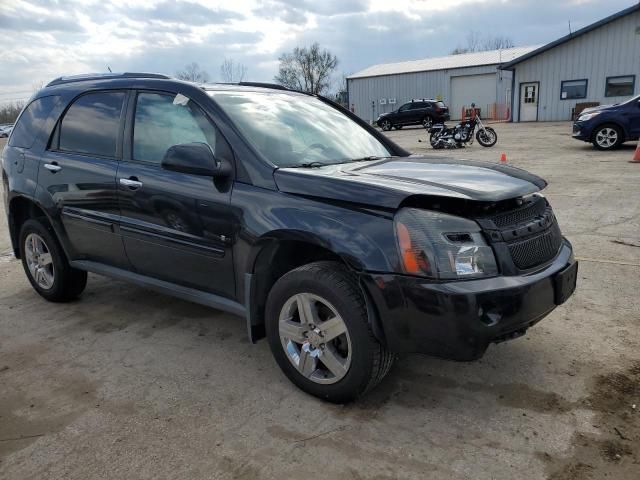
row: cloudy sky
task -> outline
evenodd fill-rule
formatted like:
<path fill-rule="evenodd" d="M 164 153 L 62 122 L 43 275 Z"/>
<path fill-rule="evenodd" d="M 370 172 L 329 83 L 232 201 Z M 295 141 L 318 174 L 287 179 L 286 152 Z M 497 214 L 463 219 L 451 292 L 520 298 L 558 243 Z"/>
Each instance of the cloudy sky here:
<path fill-rule="evenodd" d="M 458 45 L 464 45 L 467 31 L 508 36 L 519 46 L 546 43 L 568 33 L 568 21 L 575 30 L 634 4 L 635 0 L 240 0 L 0 0 L 0 102 L 28 98 L 38 86 L 57 76 L 87 72 L 104 72 L 109 65 L 113 71 L 148 71 L 172 74 L 194 60 L 215 80 L 220 79 L 220 65 L 225 58 L 231 58 L 247 66 L 249 80 L 271 81 L 277 70 L 278 56 L 298 45 L 307 45 L 316 41 L 339 56 L 339 73 L 353 73 L 373 64 L 445 55 Z"/>

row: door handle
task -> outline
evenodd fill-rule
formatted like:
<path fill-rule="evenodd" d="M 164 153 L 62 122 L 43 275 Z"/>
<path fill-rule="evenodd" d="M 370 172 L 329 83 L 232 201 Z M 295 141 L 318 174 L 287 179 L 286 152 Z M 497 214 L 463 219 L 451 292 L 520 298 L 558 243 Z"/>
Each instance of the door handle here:
<path fill-rule="evenodd" d="M 133 190 L 135 190 L 143 186 L 143 183 L 139 181 L 134 177 L 130 177 L 132 178 L 120 178 L 119 181 L 120 185 L 127 187 Z"/>
<path fill-rule="evenodd" d="M 44 168 L 54 173 L 59 171 L 63 168 L 56 163 L 57 162 L 51 162 L 53 163 L 48 163 L 44 164 Z"/>

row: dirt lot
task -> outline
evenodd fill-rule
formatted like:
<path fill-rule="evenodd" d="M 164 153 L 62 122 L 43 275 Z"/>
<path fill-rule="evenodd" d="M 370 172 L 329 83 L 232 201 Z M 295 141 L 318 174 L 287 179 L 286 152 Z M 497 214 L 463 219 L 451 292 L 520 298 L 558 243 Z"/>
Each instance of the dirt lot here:
<path fill-rule="evenodd" d="M 40 299 L 29 286 L 19 262 L 12 258 L 5 221 L 0 224 L 0 479 L 178 478 L 253 479 L 261 478 L 424 479 L 640 479 L 640 187 L 640 164 L 629 164 L 634 145 L 612 153 L 599 153 L 569 137 L 569 124 L 564 124 L 498 125 L 499 143 L 493 150 L 476 146 L 440 154 L 498 161 L 501 152 L 507 152 L 509 162 L 546 177 L 551 182 L 546 192 L 581 262 L 578 291 L 572 299 L 520 339 L 491 347 L 484 359 L 468 365 L 415 356 L 402 358 L 379 388 L 359 404 L 341 407 L 325 404 L 299 392 L 281 375 L 264 342 L 249 346 L 242 319 L 93 275 L 80 302 L 55 306 Z M 423 129 L 406 129 L 389 134 L 411 151 L 426 152 Z"/>

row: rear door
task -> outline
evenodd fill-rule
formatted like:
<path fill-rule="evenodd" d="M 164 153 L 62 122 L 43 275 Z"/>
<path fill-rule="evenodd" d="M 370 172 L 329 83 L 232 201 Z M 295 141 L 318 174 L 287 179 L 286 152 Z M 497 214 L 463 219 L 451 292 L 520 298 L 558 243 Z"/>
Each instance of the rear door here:
<path fill-rule="evenodd" d="M 167 150 L 174 145 L 195 142 L 207 143 L 215 153 L 225 140 L 200 107 L 184 95 L 174 92 L 140 91 L 131 99 L 123 158 L 118 173 L 118 191 L 122 215 L 121 230 L 127 254 L 135 270 L 144 275 L 231 298 L 235 293 L 231 243 L 233 224 L 229 210 L 232 180 L 221 182 L 211 177 L 170 171 L 162 168 L 161 162 Z"/>
<path fill-rule="evenodd" d="M 414 102 L 412 106 L 411 113 L 411 123 L 420 123 L 427 113 L 427 107 L 430 105 L 426 102 Z"/>
<path fill-rule="evenodd" d="M 52 204 L 56 205 L 59 218 L 63 226 L 68 253 L 72 260 L 89 260 L 123 268 L 128 267 L 122 241 L 117 231 L 120 216 L 115 181 L 119 158 L 126 97 L 126 91 L 94 91 L 82 95 L 74 100 L 58 122 L 49 146 L 42 157 L 38 175 L 38 186 L 45 189 Z"/>

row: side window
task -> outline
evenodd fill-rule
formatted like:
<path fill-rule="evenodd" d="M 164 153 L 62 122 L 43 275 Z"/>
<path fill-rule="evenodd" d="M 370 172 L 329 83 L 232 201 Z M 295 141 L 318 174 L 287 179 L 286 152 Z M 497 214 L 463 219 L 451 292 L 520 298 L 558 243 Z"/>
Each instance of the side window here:
<path fill-rule="evenodd" d="M 399 109 L 399 111 L 406 111 L 410 109 L 412 105 L 411 103 L 409 103 L 402 105 Z"/>
<path fill-rule="evenodd" d="M 44 131 L 46 120 L 53 108 L 57 103 L 60 97 L 58 96 L 49 96 L 39 98 L 30 103 L 23 111 L 18 120 L 14 128 L 10 138 L 9 145 L 13 147 L 26 148 L 30 148 L 33 144 L 36 138 Z"/>
<path fill-rule="evenodd" d="M 115 157 L 120 119 L 125 96 L 125 92 L 97 92 L 84 95 L 77 99 L 67 111 L 60 124 L 59 141 L 59 150 L 77 153 L 108 157 Z"/>
<path fill-rule="evenodd" d="M 208 144 L 215 154 L 216 136 L 216 130 L 198 106 L 182 94 L 174 95 L 151 93 L 140 93 L 137 97 L 134 126 L 133 143 L 133 160 L 160 163 L 168 149 L 175 145 L 195 142 Z"/>

